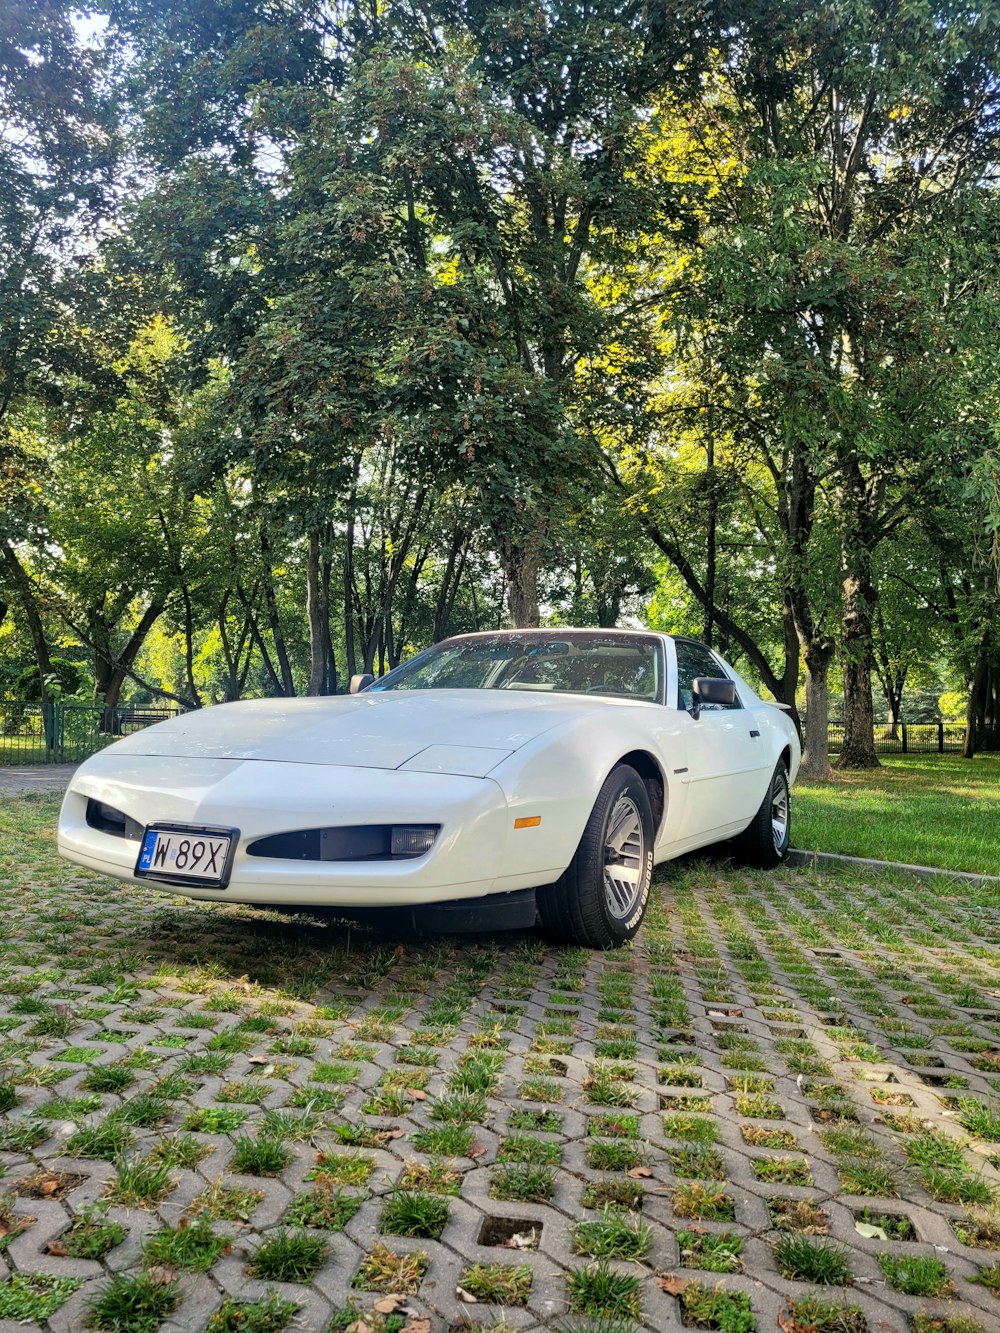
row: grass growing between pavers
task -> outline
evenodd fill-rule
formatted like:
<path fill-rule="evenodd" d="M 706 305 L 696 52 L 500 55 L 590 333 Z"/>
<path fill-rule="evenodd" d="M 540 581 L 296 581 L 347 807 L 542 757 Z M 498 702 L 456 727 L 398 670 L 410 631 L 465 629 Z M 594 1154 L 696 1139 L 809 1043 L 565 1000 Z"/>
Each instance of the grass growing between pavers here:
<path fill-rule="evenodd" d="M 662 874 L 645 927 L 632 948 L 604 955 L 550 947 L 532 935 L 413 941 L 219 904 L 198 905 L 73 871 L 53 855 L 54 799 L 29 798 L 0 808 L 0 875 L 7 887 L 0 927 L 0 1255 L 17 1244 L 17 1280 L 0 1280 L 0 1308 L 43 1322 L 71 1298 L 93 1328 L 153 1333 L 169 1320 L 196 1333 L 277 1333 L 326 1307 L 331 1281 L 342 1293 L 319 1333 L 361 1323 L 385 1333 L 495 1324 L 507 1308 L 550 1328 L 655 1328 L 665 1299 L 687 1327 L 746 1333 L 765 1326 L 755 1289 L 778 1295 L 794 1333 L 861 1333 L 875 1326 L 855 1300 L 873 1292 L 908 1333 L 977 1333 L 992 1326 L 1000 1281 L 1000 922 L 995 894 L 946 881 L 877 880 L 836 872 L 749 873 L 705 860 Z M 105 1276 L 56 1280 L 44 1271 L 61 1258 L 94 1260 Z M 219 1300 L 194 1306 L 186 1293 L 194 1281 L 215 1286 Z M 937 1219 L 955 1244 L 933 1252 L 927 1219 Z M 233 1274 L 262 1285 L 234 1296 Z M 53 1204 L 65 1212 L 62 1230 L 47 1226 Z M 544 1266 L 542 1278 L 519 1252 L 530 1249 Z M 38 1234 L 37 1272 L 24 1262 Z"/>
<path fill-rule="evenodd" d="M 870 772 L 837 774 L 832 782 L 796 785 L 792 842 L 800 848 L 1000 876 L 1000 755 L 983 754 L 968 762 L 956 754 L 936 755 L 881 755 L 881 768 Z"/>

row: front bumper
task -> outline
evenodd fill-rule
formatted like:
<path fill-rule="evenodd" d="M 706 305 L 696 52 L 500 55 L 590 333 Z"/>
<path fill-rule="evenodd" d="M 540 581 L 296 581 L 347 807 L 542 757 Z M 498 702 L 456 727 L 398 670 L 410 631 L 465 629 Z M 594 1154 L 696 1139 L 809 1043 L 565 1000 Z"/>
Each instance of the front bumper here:
<path fill-rule="evenodd" d="M 69 860 L 120 879 L 133 880 L 139 842 L 91 828 L 85 821 L 88 797 L 115 807 L 142 825 L 163 822 L 236 827 L 242 830 L 229 883 L 225 889 L 154 883 L 152 887 L 193 898 L 285 906 L 344 907 L 416 906 L 526 888 L 541 882 L 537 872 L 511 877 L 502 874 L 509 818 L 505 795 L 493 780 L 437 774 L 277 762 L 102 754 L 87 761 L 74 776 L 60 811 L 58 851 Z M 370 862 L 307 861 L 249 857 L 247 844 L 272 834 L 307 828 L 361 823 L 439 823 L 442 828 L 430 852 L 410 860 Z"/>

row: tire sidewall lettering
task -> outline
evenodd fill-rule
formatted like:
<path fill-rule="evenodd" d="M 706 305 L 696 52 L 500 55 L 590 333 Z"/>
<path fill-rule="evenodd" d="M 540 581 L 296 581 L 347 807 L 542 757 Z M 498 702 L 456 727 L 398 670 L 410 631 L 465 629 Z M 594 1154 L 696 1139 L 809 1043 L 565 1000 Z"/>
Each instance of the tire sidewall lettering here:
<path fill-rule="evenodd" d="M 633 914 L 625 923 L 625 931 L 631 931 L 637 927 L 644 916 L 649 897 L 653 867 L 653 851 L 649 850 L 646 857 L 646 864 L 644 870 L 644 880 L 640 897 Z"/>
<path fill-rule="evenodd" d="M 782 764 L 776 772 L 774 786 L 784 789 L 787 813 L 786 825 L 782 845 L 775 850 L 779 860 L 785 860 L 790 847 L 791 837 L 791 792 L 787 774 Z"/>

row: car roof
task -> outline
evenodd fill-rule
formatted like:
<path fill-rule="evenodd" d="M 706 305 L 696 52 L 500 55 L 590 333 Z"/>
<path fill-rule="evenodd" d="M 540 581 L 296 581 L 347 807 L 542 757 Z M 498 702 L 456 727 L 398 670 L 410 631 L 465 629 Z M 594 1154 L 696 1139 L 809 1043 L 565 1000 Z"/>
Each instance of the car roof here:
<path fill-rule="evenodd" d="M 672 637 L 657 631 L 627 628 L 577 627 L 541 627 L 519 628 L 508 627 L 499 629 L 471 632 L 449 636 L 444 642 L 481 637 L 494 637 L 499 635 L 514 636 L 564 636 L 589 635 L 662 639 Z"/>

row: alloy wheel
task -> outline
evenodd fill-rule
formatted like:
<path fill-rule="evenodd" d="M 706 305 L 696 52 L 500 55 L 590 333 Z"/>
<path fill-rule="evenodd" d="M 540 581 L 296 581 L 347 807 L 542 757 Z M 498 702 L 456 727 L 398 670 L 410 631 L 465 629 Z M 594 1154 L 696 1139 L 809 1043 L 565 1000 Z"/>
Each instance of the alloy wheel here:
<path fill-rule="evenodd" d="M 783 852 L 787 838 L 789 814 L 789 792 L 787 779 L 782 771 L 776 777 L 772 793 L 771 804 L 771 817 L 772 833 L 775 850 L 779 852 Z"/>
<path fill-rule="evenodd" d="M 639 809 L 631 798 L 624 793 L 618 797 L 608 820 L 605 841 L 604 891 L 606 904 L 609 914 L 618 920 L 626 920 L 632 915 L 641 896 L 645 861 L 645 836 Z"/>

